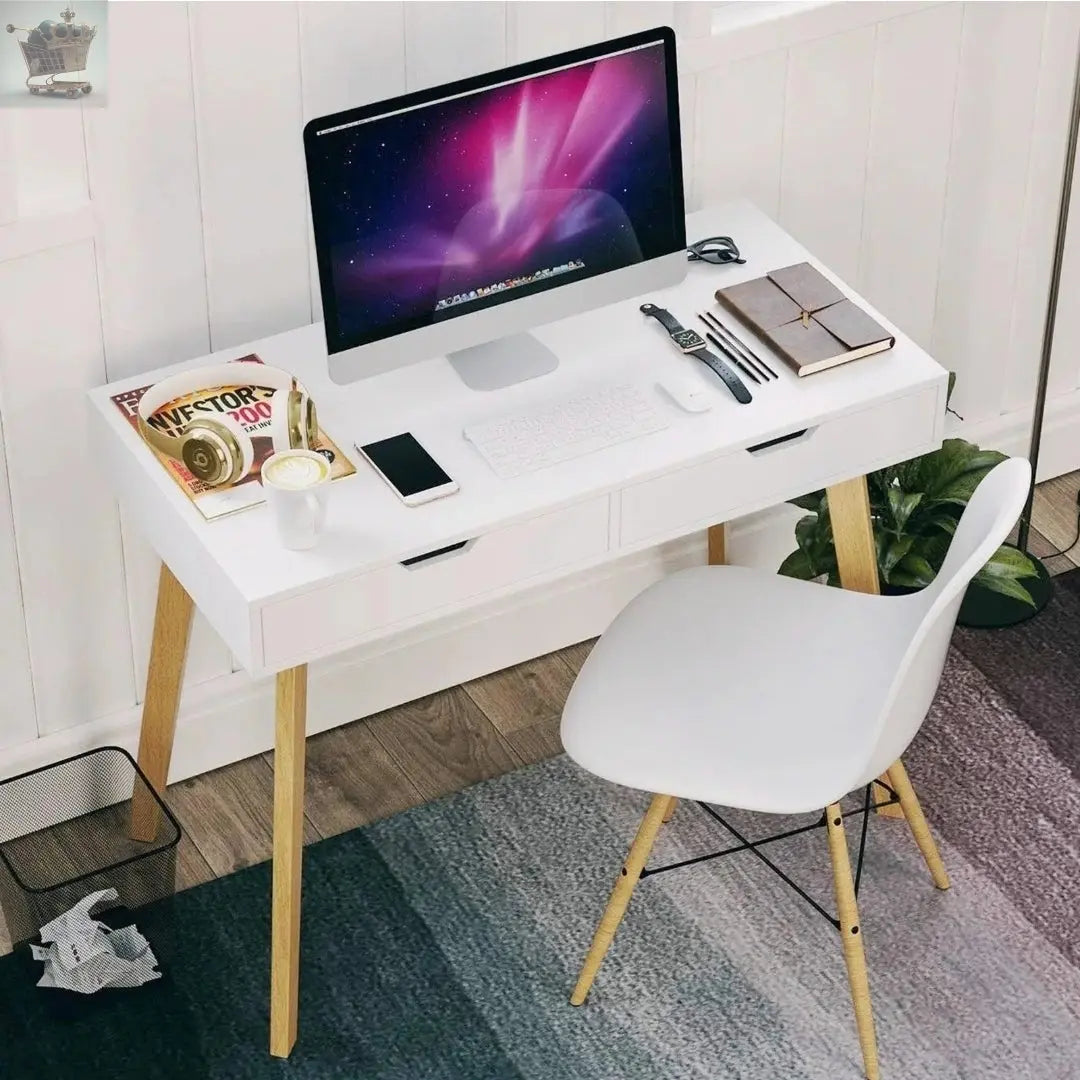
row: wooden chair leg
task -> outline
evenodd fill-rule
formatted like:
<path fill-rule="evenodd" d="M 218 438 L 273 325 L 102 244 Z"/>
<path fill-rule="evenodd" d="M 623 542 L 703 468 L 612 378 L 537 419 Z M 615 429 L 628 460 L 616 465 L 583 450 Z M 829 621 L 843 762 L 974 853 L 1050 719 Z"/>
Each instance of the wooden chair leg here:
<path fill-rule="evenodd" d="M 678 806 L 679 799 L 671 797 L 669 806 L 662 819 L 662 823 L 665 824 L 669 823 L 672 819 Z"/>
<path fill-rule="evenodd" d="M 898 759 L 887 773 L 890 784 L 897 793 L 905 816 L 917 845 L 924 858 L 936 887 L 943 890 L 950 888 L 950 882 L 942 860 L 902 761 Z"/>
<path fill-rule="evenodd" d="M 637 833 L 596 932 L 570 1000 L 572 1005 L 582 1005 L 586 997 L 627 908 L 631 895 L 643 869 L 665 816 L 672 809 L 673 797 L 655 794 Z"/>
<path fill-rule="evenodd" d="M 866 476 L 859 476 L 826 488 L 840 579 L 843 588 L 877 595 L 880 591 L 876 549 L 870 512 Z M 881 816 L 899 818 L 903 816 L 902 808 L 895 804 L 880 807 L 877 812 Z M 875 802 L 881 802 L 890 796 L 882 787 L 874 786 L 873 793 Z"/>
<path fill-rule="evenodd" d="M 890 780 L 887 772 L 879 778 L 880 783 L 875 781 L 872 792 L 873 802 L 880 804 L 891 798 L 891 792 L 880 784 L 888 783 L 891 788 L 895 789 Z M 879 805 L 876 813 L 880 816 L 889 818 L 904 819 L 904 811 L 902 803 L 892 803 L 887 805 Z"/>
<path fill-rule="evenodd" d="M 271 1019 L 270 1052 L 274 1057 L 288 1057 L 296 1041 L 298 1029 L 298 1008 L 301 884 L 303 841 L 307 666 L 301 666 L 278 673 L 276 684 L 276 740 L 274 762 L 274 836 L 271 968 Z"/>
<path fill-rule="evenodd" d="M 833 870 L 835 894 L 845 959 L 867 1080 L 880 1080 L 874 1024 L 866 965 L 852 873 L 840 806 L 835 802 L 825 809 L 830 853 Z"/>
<path fill-rule="evenodd" d="M 160 571 L 153 634 L 143 703 L 138 754 L 138 764 L 157 794 L 163 794 L 167 784 L 183 675 L 194 609 L 192 599 L 164 562 Z M 130 833 L 134 840 L 152 842 L 157 834 L 159 813 L 157 804 L 143 785 L 137 784 L 132 801 Z"/>

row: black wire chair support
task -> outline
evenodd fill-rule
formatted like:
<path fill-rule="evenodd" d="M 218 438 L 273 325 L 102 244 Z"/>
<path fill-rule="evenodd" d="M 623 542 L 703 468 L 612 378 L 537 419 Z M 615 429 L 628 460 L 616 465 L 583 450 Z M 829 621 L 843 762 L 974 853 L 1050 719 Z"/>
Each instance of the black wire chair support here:
<path fill-rule="evenodd" d="M 753 841 L 749 840 L 707 803 L 697 802 L 698 806 L 738 841 L 735 845 L 707 854 L 656 867 L 643 869 L 640 874 L 642 878 L 702 863 L 733 854 L 750 851 L 785 882 L 790 888 L 839 931 L 841 924 L 826 908 L 810 895 L 782 869 L 759 849 L 768 844 L 827 827 L 827 820 L 824 811 L 814 823 Z M 866 785 L 862 807 L 841 814 L 841 818 L 862 817 L 858 852 L 854 882 L 854 889 L 857 898 L 861 881 L 870 813 L 884 807 L 899 804 L 899 795 L 890 787 L 879 779 Z M 873 787 L 875 783 L 886 790 L 889 797 L 881 802 L 873 803 Z"/>

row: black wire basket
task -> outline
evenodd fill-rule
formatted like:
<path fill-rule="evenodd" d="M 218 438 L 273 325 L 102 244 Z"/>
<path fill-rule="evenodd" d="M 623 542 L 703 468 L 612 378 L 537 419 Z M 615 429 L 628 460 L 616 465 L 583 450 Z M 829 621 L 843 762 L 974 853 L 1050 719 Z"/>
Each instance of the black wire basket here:
<path fill-rule="evenodd" d="M 114 887 L 119 894 L 112 906 L 134 909 L 171 895 L 175 890 L 177 848 L 182 835 L 179 824 L 129 754 L 120 747 L 106 747 L 87 752 L 0 782 L 0 905 L 13 947 L 34 939 L 42 926 L 64 913 L 90 893 Z M 148 841 L 132 839 L 131 818 L 133 796 L 156 803 L 155 832 Z"/>

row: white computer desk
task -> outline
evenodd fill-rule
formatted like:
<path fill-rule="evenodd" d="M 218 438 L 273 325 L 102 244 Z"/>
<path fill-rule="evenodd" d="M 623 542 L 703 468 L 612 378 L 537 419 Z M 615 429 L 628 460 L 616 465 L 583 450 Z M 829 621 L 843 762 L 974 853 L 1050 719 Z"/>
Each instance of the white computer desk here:
<path fill-rule="evenodd" d="M 459 494 L 418 508 L 406 508 L 368 467 L 334 484 L 326 536 L 315 550 L 297 553 L 280 549 L 264 505 L 206 524 L 109 400 L 109 395 L 177 371 L 169 367 L 96 389 L 89 395 L 108 474 L 125 509 L 163 561 L 142 724 L 139 762 L 160 791 L 166 784 L 193 602 L 252 675 L 277 675 L 271 1017 L 271 1053 L 285 1057 L 296 1039 L 307 664 L 398 629 L 541 583 L 828 486 L 841 574 L 845 587 L 878 590 L 864 473 L 941 445 L 947 377 L 943 369 L 897 329 L 894 350 L 801 380 L 773 357 L 780 380 L 757 389 L 752 404 L 741 407 L 699 362 L 680 356 L 657 324 L 638 313 L 640 300 L 651 299 L 700 330 L 694 313 L 709 306 L 716 288 L 813 256 L 754 207 L 742 202 L 697 212 L 688 219 L 689 238 L 730 233 L 748 258 L 744 266 L 695 265 L 679 286 L 542 327 L 535 333 L 561 357 L 556 372 L 494 393 L 470 392 L 441 358 L 347 386 L 328 382 L 322 326 L 312 325 L 192 361 L 192 366 L 252 353 L 299 376 L 317 401 L 323 426 L 342 445 L 411 430 L 461 486 Z M 461 435 L 465 423 L 563 397 L 602 382 L 635 381 L 648 384 L 679 368 L 698 375 L 716 399 L 710 412 L 690 415 L 656 394 L 672 425 L 660 432 L 514 480 L 499 480 Z M 458 552 L 403 567 L 403 561 L 466 540 Z M 723 559 L 723 531 L 711 530 L 710 557 Z M 803 431 L 799 437 L 756 451 L 758 444 Z"/>

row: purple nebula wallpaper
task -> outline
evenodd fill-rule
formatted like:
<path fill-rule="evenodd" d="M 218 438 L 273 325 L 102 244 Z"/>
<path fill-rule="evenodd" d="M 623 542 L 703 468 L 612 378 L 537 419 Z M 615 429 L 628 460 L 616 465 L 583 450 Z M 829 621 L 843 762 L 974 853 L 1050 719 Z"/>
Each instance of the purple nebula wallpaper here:
<path fill-rule="evenodd" d="M 674 220 L 676 174 L 672 168 L 664 48 L 659 44 L 317 135 L 309 152 L 310 186 L 317 241 L 328 255 L 338 347 L 350 347 L 678 250 Z"/>

